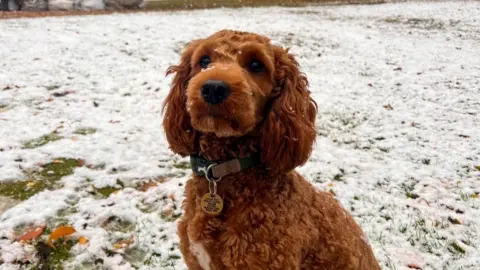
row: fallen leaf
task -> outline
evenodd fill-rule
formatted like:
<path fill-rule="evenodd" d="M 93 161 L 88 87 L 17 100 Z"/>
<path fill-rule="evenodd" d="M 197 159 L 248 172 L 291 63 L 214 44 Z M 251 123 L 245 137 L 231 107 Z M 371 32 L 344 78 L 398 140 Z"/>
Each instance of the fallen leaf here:
<path fill-rule="evenodd" d="M 470 136 L 462 134 L 457 135 L 462 138 L 470 138 Z"/>
<path fill-rule="evenodd" d="M 420 270 L 423 269 L 415 264 L 408 264 L 407 267 L 414 269 Z"/>
<path fill-rule="evenodd" d="M 157 186 L 158 184 L 157 182 L 153 181 L 150 181 L 142 183 L 140 187 L 139 188 L 140 190 L 145 192 L 150 189 Z"/>
<path fill-rule="evenodd" d="M 38 227 L 33 230 L 26 233 L 17 239 L 19 241 L 27 241 L 32 240 L 40 236 L 44 230 L 45 229 L 45 225 L 43 225 Z"/>
<path fill-rule="evenodd" d="M 419 198 L 421 199 L 418 199 L 418 203 L 419 202 L 423 201 L 424 202 L 429 206 L 431 206 L 427 200 L 423 198 Z"/>
<path fill-rule="evenodd" d="M 78 139 L 78 137 L 74 136 L 72 136 L 71 139 L 73 141 L 77 141 Z"/>
<path fill-rule="evenodd" d="M 76 232 L 74 228 L 70 226 L 61 226 L 54 230 L 50 235 L 48 241 L 49 246 L 50 246 L 53 248 L 55 248 L 52 242 L 54 240 L 61 238 L 65 236 L 70 235 Z"/>
<path fill-rule="evenodd" d="M 154 180 L 157 181 L 159 183 L 164 183 L 168 180 L 167 179 L 166 177 L 161 177 L 161 178 Z"/>
<path fill-rule="evenodd" d="M 56 164 L 62 164 L 65 162 L 62 160 L 53 160 L 53 163 Z"/>
<path fill-rule="evenodd" d="M 121 240 L 112 245 L 116 249 L 128 248 L 127 247 L 134 243 L 134 237 L 132 236 L 128 239 Z"/>
<path fill-rule="evenodd" d="M 331 187 L 335 185 L 333 183 L 329 183 L 328 186 Z"/>
<path fill-rule="evenodd" d="M 170 217 L 172 216 L 174 212 L 173 207 L 169 206 L 165 208 L 164 208 L 161 213 L 161 215 L 166 217 Z"/>
<path fill-rule="evenodd" d="M 474 198 L 478 198 L 479 197 L 478 194 L 472 194 L 471 197 Z"/>
<path fill-rule="evenodd" d="M 0 113 L 7 112 L 9 110 L 8 107 L 4 107 L 6 108 L 0 108 Z"/>
<path fill-rule="evenodd" d="M 80 236 L 78 240 L 80 245 L 84 245 L 88 243 L 89 240 L 85 237 L 81 236 Z"/>
<path fill-rule="evenodd" d="M 169 197 L 172 201 L 175 201 L 175 195 L 174 194 L 170 194 Z"/>
<path fill-rule="evenodd" d="M 52 98 L 49 98 L 45 101 L 50 102 L 51 102 L 55 99 Z"/>
<path fill-rule="evenodd" d="M 78 166 L 81 167 L 85 166 L 86 163 L 84 159 L 79 159 L 77 160 L 78 162 Z"/>
<path fill-rule="evenodd" d="M 57 92 L 53 93 L 52 95 L 55 97 L 62 97 L 72 93 L 74 93 L 74 91 L 68 90 L 69 91 Z"/>
<path fill-rule="evenodd" d="M 109 123 L 120 123 L 120 121 L 118 120 L 110 120 Z"/>
<path fill-rule="evenodd" d="M 452 223 L 453 224 L 459 225 L 463 223 L 459 220 L 460 219 L 449 217 L 448 216 L 448 221 Z"/>
<path fill-rule="evenodd" d="M 28 187 L 32 187 L 36 185 L 36 182 L 34 181 L 29 181 L 31 182 L 27 182 L 26 186 Z"/>
<path fill-rule="evenodd" d="M 393 110 L 393 107 L 389 104 L 385 105 L 383 105 L 384 108 L 388 110 Z"/>

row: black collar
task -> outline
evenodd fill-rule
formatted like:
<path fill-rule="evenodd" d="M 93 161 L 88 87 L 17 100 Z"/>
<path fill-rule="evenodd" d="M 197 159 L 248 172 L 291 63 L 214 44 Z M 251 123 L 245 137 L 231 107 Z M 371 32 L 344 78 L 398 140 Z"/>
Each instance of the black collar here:
<path fill-rule="evenodd" d="M 260 157 L 257 153 L 247 157 L 233 159 L 225 162 L 219 163 L 218 162 L 209 160 L 201 156 L 197 155 L 190 155 L 190 161 L 193 172 L 198 176 L 204 176 L 210 181 L 219 181 L 223 177 L 229 174 L 235 173 L 246 169 L 254 167 L 260 164 Z"/>

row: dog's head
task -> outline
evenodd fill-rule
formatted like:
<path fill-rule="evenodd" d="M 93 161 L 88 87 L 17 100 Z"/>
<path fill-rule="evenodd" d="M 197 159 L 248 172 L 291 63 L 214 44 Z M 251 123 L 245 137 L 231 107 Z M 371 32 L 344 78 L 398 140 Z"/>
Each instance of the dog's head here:
<path fill-rule="evenodd" d="M 304 163 L 310 154 L 316 133 L 314 124 L 317 110 L 316 105 L 309 95 L 307 78 L 299 71 L 299 64 L 287 50 L 271 44 L 268 38 L 255 34 L 237 31 L 223 30 L 205 39 L 192 41 L 186 48 L 182 55 L 180 64 L 172 66 L 168 69 L 167 74 L 175 73 L 171 90 L 164 104 L 165 113 L 163 122 L 170 147 L 175 152 L 184 156 L 194 152 L 195 137 L 199 133 L 213 133 L 218 137 L 238 137 L 246 135 L 257 136 L 260 150 L 262 163 L 275 172 L 286 172 Z"/>

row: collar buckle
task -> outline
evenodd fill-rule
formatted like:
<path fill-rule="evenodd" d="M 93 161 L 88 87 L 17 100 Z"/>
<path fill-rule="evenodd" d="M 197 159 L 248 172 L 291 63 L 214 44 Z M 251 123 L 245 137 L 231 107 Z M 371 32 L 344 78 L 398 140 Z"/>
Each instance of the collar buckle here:
<path fill-rule="evenodd" d="M 213 175 L 213 171 L 214 167 L 218 165 L 217 163 L 213 163 L 207 166 L 199 167 L 198 166 L 198 171 L 199 171 L 203 172 L 206 179 L 211 182 L 217 182 L 221 180 L 222 178 L 223 177 L 219 177 L 215 178 Z"/>

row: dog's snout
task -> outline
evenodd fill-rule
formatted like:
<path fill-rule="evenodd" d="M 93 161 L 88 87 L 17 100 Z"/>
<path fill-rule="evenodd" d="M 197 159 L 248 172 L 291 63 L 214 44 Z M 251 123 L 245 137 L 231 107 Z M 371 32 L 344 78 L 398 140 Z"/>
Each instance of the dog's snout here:
<path fill-rule="evenodd" d="M 223 101 L 229 96 L 230 92 L 230 88 L 228 84 L 226 82 L 218 80 L 207 80 L 203 85 L 201 89 L 201 93 L 204 99 L 207 103 L 212 104 L 212 105 L 221 103 Z"/>

